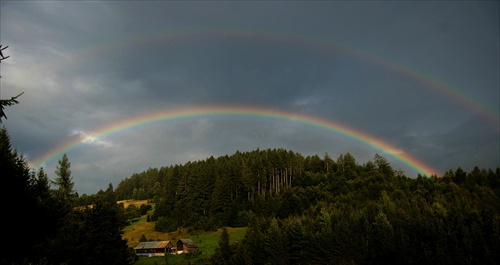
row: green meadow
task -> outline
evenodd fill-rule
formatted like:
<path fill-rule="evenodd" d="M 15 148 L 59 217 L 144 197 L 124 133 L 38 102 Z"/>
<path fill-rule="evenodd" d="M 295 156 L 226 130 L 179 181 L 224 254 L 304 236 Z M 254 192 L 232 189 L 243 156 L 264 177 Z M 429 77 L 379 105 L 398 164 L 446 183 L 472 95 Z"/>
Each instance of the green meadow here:
<path fill-rule="evenodd" d="M 180 228 L 176 231 L 168 233 L 165 233 L 154 231 L 154 222 L 146 222 L 146 217 L 143 217 L 125 228 L 124 231 L 123 238 L 127 240 L 129 247 L 135 247 L 138 243 L 141 236 L 144 235 L 149 241 L 166 240 L 170 240 L 174 246 L 179 238 L 190 238 L 198 247 L 201 254 L 195 255 L 189 254 L 167 255 L 167 257 L 139 257 L 139 260 L 134 263 L 134 265 L 140 265 L 183 264 L 199 264 L 211 257 L 215 250 L 218 244 L 222 229 L 215 231 L 189 231 L 186 229 Z M 244 239 L 247 227 L 233 228 L 227 227 L 231 243 Z"/>

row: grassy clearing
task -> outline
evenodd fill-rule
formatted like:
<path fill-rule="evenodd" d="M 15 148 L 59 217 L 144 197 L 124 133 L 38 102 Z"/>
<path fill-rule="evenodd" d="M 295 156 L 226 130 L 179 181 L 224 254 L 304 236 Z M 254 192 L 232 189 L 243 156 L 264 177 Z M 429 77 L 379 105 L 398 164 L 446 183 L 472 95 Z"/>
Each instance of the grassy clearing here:
<path fill-rule="evenodd" d="M 218 244 L 222 229 L 217 230 L 219 231 L 209 232 L 196 231 L 194 232 L 177 231 L 170 233 L 161 233 L 164 238 L 156 238 L 153 240 L 171 240 L 175 243 L 179 238 L 190 238 L 199 248 L 201 255 L 193 257 L 189 257 L 187 254 L 173 255 L 168 255 L 168 257 L 139 257 L 139 260 L 134 263 L 134 265 L 173 264 L 181 265 L 186 264 L 195 264 L 204 260 L 208 260 L 213 253 Z M 246 232 L 246 227 L 236 228 L 232 228 L 228 227 L 227 229 L 232 243 L 243 239 Z M 144 235 L 149 239 L 148 235 Z M 159 233 L 160 232 L 156 232 L 152 234 Z M 131 247 L 135 247 L 136 244 Z M 135 225 L 131 225 L 130 227 Z"/>
<path fill-rule="evenodd" d="M 146 204 L 148 204 L 148 200 L 120 200 L 122 201 L 117 201 L 117 204 L 123 204 L 124 206 L 124 208 L 126 208 L 130 205 L 134 205 L 138 207 L 138 209 L 141 205 Z"/>
<path fill-rule="evenodd" d="M 141 218 L 124 228 L 124 232 L 122 238 L 126 240 L 129 247 L 134 247 L 138 244 L 140 239 L 142 235 L 145 235 L 148 240 L 153 241 L 172 240 L 170 233 L 158 232 L 154 230 L 154 226 L 155 226 L 154 222 L 147 222 L 147 216 L 140 217 Z"/>
<path fill-rule="evenodd" d="M 210 256 L 213 254 L 215 249 L 218 245 L 218 241 L 222 232 L 222 228 L 217 231 L 213 232 L 204 232 L 200 234 L 192 234 L 190 238 L 192 239 L 195 244 L 199 247 L 199 249 Z M 236 228 L 227 227 L 228 232 L 230 236 L 231 243 L 234 243 L 236 241 L 240 241 L 244 238 L 246 231 L 246 227 L 242 227 Z"/>
<path fill-rule="evenodd" d="M 175 255 L 169 255 L 167 258 L 163 257 L 139 257 L 139 260 L 133 265 L 144 265 L 177 264 L 181 265 L 186 264 L 195 264 L 200 261 L 208 259 L 213 253 L 218 244 L 222 229 L 215 231 L 190 231 L 181 228 L 176 231 L 168 233 L 158 232 L 154 230 L 154 222 L 147 222 L 147 216 L 145 215 L 136 221 L 126 227 L 125 226 L 123 237 L 127 242 L 128 246 L 132 248 L 138 244 L 141 237 L 143 234 L 149 241 L 157 241 L 168 240 L 172 241 L 174 245 L 179 238 L 187 238 L 192 239 L 194 243 L 198 246 L 202 254 L 198 256 L 189 258 L 189 256 L 185 254 Z M 242 240 L 244 238 L 246 231 L 246 227 L 236 228 L 232 228 L 228 227 L 227 229 L 230 236 L 231 243 Z M 139 204 L 138 201 L 127 200 L 127 205 L 132 204 Z M 151 216 L 152 212 L 149 213 Z"/>

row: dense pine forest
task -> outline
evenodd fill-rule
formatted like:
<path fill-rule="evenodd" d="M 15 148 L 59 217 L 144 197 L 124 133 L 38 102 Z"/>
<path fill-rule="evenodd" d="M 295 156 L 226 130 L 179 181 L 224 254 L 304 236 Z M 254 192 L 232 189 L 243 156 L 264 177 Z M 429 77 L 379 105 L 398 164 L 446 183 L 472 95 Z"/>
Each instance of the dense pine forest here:
<path fill-rule="evenodd" d="M 180 227 L 207 230 L 228 226 L 250 226 L 245 240 L 215 255 L 218 264 L 386 264 L 390 262 L 400 264 L 495 264 L 500 258 L 500 167 L 494 170 L 474 168 L 470 173 L 458 168 L 447 172 L 442 176 L 420 176 L 413 178 L 405 176 L 403 172 L 393 169 L 385 158 L 376 154 L 372 161 L 360 165 L 352 155 L 347 153 L 334 160 L 327 154 L 306 157 L 288 150 L 278 149 L 234 153 L 236 154 L 157 169 L 152 168 L 123 180 L 116 189 L 116 195 L 120 198 L 154 198 L 157 204 L 152 220 L 156 222 L 156 231 L 172 231 Z"/>
<path fill-rule="evenodd" d="M 0 166 L 6 189 L 1 198 L 7 208 L 3 219 L 5 227 L 17 234 L 3 240 L 0 264 L 133 264 L 135 255 L 120 236 L 127 221 L 127 212 L 115 201 L 123 199 L 149 199 L 157 204 L 151 218 L 157 231 L 168 232 L 183 227 L 192 230 L 213 230 L 230 226 L 248 226 L 246 237 L 240 242 L 232 242 L 224 232 L 214 255 L 208 260 L 199 260 L 207 264 L 485 264 L 496 264 L 500 257 L 500 168 L 492 169 L 475 168 L 469 172 L 460 169 L 450 170 L 442 176 L 420 176 L 412 178 L 393 168 L 383 156 L 376 154 L 372 161 L 360 164 L 349 152 L 333 159 L 327 154 L 306 157 L 292 151 L 281 149 L 255 150 L 176 165 L 150 169 L 123 179 L 115 189 L 110 185 L 96 194 L 80 196 L 74 191 L 69 161 L 65 154 L 59 161 L 55 180 L 50 180 L 42 168 L 36 172 L 28 167 L 26 160 L 15 150 L 11 148 L 7 129 L 0 130 Z"/>

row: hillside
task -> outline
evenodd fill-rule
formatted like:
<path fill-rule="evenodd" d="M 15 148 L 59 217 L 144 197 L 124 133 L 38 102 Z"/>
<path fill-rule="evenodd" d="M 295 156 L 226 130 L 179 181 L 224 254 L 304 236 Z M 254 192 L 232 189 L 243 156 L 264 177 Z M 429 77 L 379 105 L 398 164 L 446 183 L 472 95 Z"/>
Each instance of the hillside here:
<path fill-rule="evenodd" d="M 216 244 L 222 230 L 220 228 L 216 231 L 190 231 L 185 228 L 180 228 L 175 231 L 169 232 L 159 232 L 154 230 L 155 222 L 147 222 L 147 216 L 145 215 L 124 228 L 123 239 L 127 240 L 127 245 L 133 248 L 139 243 L 139 239 L 144 235 L 149 241 L 159 241 L 166 240 L 175 241 L 180 238 L 197 238 L 208 239 L 209 244 L 205 244 L 200 241 L 196 242 L 202 251 L 209 253 L 213 253 L 213 249 L 215 249 Z M 241 240 L 244 236 L 247 227 L 239 227 L 235 228 L 231 227 L 227 227 L 229 233 L 234 240 Z M 128 204 L 141 205 L 147 202 L 147 200 L 126 200 Z M 152 214 L 152 210 L 147 214 Z M 123 203 L 123 201 L 119 201 L 118 203 Z M 212 244 L 214 240 L 215 244 Z"/>
<path fill-rule="evenodd" d="M 221 235 L 222 229 L 218 229 L 217 231 L 189 231 L 186 229 L 181 229 L 168 233 L 158 232 L 154 230 L 154 222 L 146 222 L 146 216 L 143 217 L 124 228 L 123 239 L 127 240 L 127 245 L 131 248 L 135 247 L 139 242 L 139 240 L 143 235 L 150 241 L 159 241 L 168 240 L 175 242 L 180 238 L 190 238 L 199 248 L 202 254 L 186 261 L 186 257 L 171 257 L 169 264 L 182 264 L 192 262 L 196 260 L 208 260 L 213 255 L 214 251 L 218 246 L 218 242 Z M 232 242 L 240 241 L 245 237 L 246 227 L 234 228 L 228 227 L 227 229 Z M 142 257 L 133 265 L 150 264 L 155 264 L 154 262 L 160 264 L 164 262 L 165 258 L 161 257 Z M 130 203 L 141 203 L 133 200 L 129 200 Z"/>
<path fill-rule="evenodd" d="M 236 154 L 157 169 L 152 168 L 123 181 L 116 190 L 117 196 L 129 189 L 137 196 L 152 195 L 156 204 L 151 218 L 155 223 L 153 237 L 160 239 L 170 239 L 179 236 L 177 228 L 184 227 L 185 231 L 208 231 L 230 226 L 248 226 L 247 239 L 231 246 L 227 252 L 214 253 L 213 259 L 251 260 L 260 264 L 280 261 L 289 264 L 302 264 L 306 261 L 316 264 L 335 263 L 370 264 L 395 260 L 400 264 L 428 263 L 439 264 L 467 263 L 494 264 L 500 252 L 500 169 L 476 169 L 468 173 L 460 168 L 446 172 L 443 176 L 421 176 L 410 178 L 392 168 L 385 158 L 376 155 L 373 161 L 360 165 L 352 155 L 346 154 L 333 161 L 326 153 L 322 159 L 318 156 L 304 157 L 299 154 L 281 149 L 272 149 Z M 151 231 L 153 225 L 138 222 L 137 226 L 130 227 L 128 240 L 134 243 L 143 231 Z"/>

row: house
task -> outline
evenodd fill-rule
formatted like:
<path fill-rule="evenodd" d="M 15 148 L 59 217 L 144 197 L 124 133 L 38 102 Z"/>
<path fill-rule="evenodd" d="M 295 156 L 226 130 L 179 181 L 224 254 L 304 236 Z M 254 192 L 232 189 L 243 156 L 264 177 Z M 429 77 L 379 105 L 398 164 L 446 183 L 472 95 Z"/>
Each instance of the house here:
<path fill-rule="evenodd" d="M 198 248 L 191 239 L 179 239 L 176 244 L 177 246 L 177 253 L 188 253 L 198 251 Z"/>
<path fill-rule="evenodd" d="M 139 244 L 135 247 L 134 248 L 136 255 L 141 256 L 164 256 L 166 252 L 167 253 L 172 253 L 173 249 L 173 244 L 169 241 L 149 241 L 145 242 L 139 242 Z"/>

